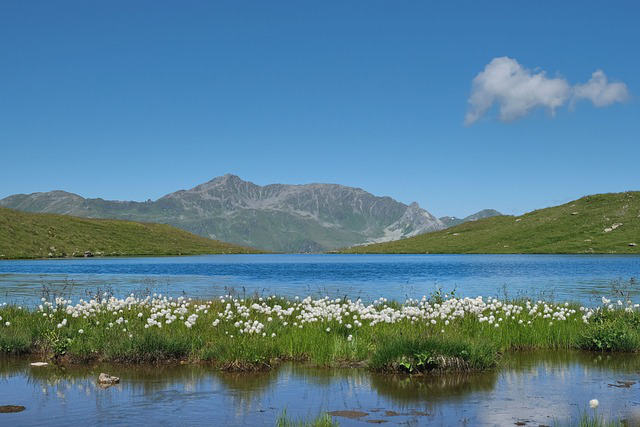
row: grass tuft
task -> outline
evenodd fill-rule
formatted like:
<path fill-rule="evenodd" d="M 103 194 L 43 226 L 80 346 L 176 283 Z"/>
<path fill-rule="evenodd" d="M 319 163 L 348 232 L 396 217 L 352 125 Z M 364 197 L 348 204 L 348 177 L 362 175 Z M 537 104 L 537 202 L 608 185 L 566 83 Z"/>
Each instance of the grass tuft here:
<path fill-rule="evenodd" d="M 317 417 L 313 419 L 309 420 L 300 419 L 294 420 L 287 416 L 285 409 L 277 420 L 276 425 L 278 427 L 339 427 L 339 423 L 337 421 L 333 421 L 332 418 L 329 414 L 324 414 Z"/>

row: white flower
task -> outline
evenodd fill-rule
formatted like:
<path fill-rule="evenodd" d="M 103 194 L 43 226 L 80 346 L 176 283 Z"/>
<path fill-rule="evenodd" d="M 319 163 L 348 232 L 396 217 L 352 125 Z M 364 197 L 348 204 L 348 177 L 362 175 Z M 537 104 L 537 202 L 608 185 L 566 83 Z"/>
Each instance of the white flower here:
<path fill-rule="evenodd" d="M 589 401 L 589 404 L 592 409 L 596 409 L 599 405 L 599 401 L 597 399 L 593 399 Z"/>

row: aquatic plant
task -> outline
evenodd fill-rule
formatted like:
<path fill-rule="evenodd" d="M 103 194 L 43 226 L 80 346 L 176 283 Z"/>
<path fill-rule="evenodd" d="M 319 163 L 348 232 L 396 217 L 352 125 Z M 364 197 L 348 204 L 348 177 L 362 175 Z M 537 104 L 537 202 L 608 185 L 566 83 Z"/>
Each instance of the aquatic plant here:
<path fill-rule="evenodd" d="M 339 427 L 339 423 L 337 421 L 333 421 L 332 417 L 328 414 L 322 414 L 315 418 L 310 420 L 300 419 L 295 420 L 287 416 L 286 408 L 278 418 L 276 422 L 276 427 Z"/>
<path fill-rule="evenodd" d="M 599 401 L 596 399 L 591 399 L 589 402 L 589 406 L 592 411 L 586 410 L 582 411 L 579 418 L 576 420 L 567 424 L 561 423 L 556 423 L 556 426 L 565 426 L 588 427 L 621 427 L 627 425 L 625 421 L 613 417 L 607 418 L 604 413 L 599 413 L 598 409 L 599 405 Z"/>
<path fill-rule="evenodd" d="M 640 306 L 629 301 L 613 302 L 605 298 L 600 307 L 585 307 L 570 303 L 555 303 L 523 299 L 511 301 L 480 297 L 472 298 L 446 296 L 435 298 L 409 299 L 403 303 L 379 299 L 367 304 L 360 300 L 320 298 L 289 299 L 276 297 L 237 298 L 228 294 L 208 301 L 168 297 L 160 294 L 138 297 L 132 294 L 125 298 L 106 297 L 73 302 L 66 298 L 43 299 L 38 307 L 29 308 L 8 304 L 0 305 L 0 352 L 10 354 L 34 353 L 65 361 L 163 362 L 177 359 L 212 363 L 219 368 L 235 370 L 268 369 L 283 360 L 307 360 L 319 365 L 365 365 L 377 370 L 416 373 L 439 371 L 486 369 L 496 364 L 501 352 L 525 349 L 561 348 L 606 351 L 640 351 Z"/>

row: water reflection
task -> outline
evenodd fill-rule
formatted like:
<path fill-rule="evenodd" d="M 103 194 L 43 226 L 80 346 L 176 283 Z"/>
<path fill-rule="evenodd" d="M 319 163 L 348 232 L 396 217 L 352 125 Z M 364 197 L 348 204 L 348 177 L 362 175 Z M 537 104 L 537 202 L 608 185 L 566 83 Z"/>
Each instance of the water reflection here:
<path fill-rule="evenodd" d="M 0 414 L 1 425 L 55 425 L 76 420 L 90 420 L 91 424 L 104 425 L 156 424 L 163 425 L 272 425 L 285 407 L 291 416 L 313 416 L 323 411 L 356 410 L 369 414 L 359 420 L 340 418 L 341 426 L 364 425 L 364 421 L 387 421 L 393 424 L 429 425 L 503 425 L 525 420 L 529 425 L 554 424 L 554 420 L 577 416 L 581 409 L 586 409 L 588 399 L 599 398 L 603 411 L 629 419 L 632 426 L 640 423 L 639 383 L 627 388 L 610 387 L 616 381 L 638 381 L 640 376 L 640 358 L 632 355 L 608 355 L 572 352 L 533 352 L 504 356 L 501 369 L 488 372 L 417 377 L 373 374 L 359 369 L 321 369 L 299 365 L 284 365 L 276 371 L 246 374 L 217 372 L 206 366 L 152 366 L 102 365 L 90 367 L 30 367 L 26 359 L 0 358 L 0 394 L 4 404 L 24 405 L 28 408 L 19 414 Z M 96 379 L 101 371 L 122 377 L 122 383 L 104 390 L 97 386 Z"/>
<path fill-rule="evenodd" d="M 496 370 L 487 372 L 475 373 L 462 373 L 442 374 L 420 377 L 413 377 L 405 375 L 385 375 L 375 374 L 371 375 L 371 383 L 380 395 L 384 396 L 399 406 L 417 402 L 446 400 L 450 401 L 463 400 L 470 394 L 492 390 L 496 383 L 499 374 Z"/>

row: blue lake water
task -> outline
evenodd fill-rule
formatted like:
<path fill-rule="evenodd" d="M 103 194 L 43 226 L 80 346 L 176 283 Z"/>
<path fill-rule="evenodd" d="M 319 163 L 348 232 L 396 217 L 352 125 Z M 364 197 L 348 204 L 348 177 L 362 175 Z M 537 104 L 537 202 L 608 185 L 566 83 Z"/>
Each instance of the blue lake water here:
<path fill-rule="evenodd" d="M 638 285 L 633 286 L 633 278 L 640 278 L 640 256 L 600 255 L 210 255 L 183 257 L 105 258 L 0 261 L 0 301 L 21 302 L 40 297 L 43 286 L 78 299 L 98 289 L 113 291 L 117 295 L 151 292 L 198 297 L 212 297 L 224 294 L 232 288 L 237 295 L 260 293 L 289 296 L 324 295 L 370 300 L 381 297 L 402 300 L 430 294 L 440 287 L 447 292 L 455 289 L 457 294 L 465 296 L 516 296 L 578 301 L 590 305 L 604 296 L 615 296 L 611 284 L 616 281 L 631 289 L 633 295 L 638 295 Z"/>
<path fill-rule="evenodd" d="M 329 410 L 342 427 L 384 423 L 388 425 L 490 426 L 505 425 L 554 425 L 556 421 L 576 420 L 593 397 L 600 400 L 602 413 L 627 420 L 628 425 L 640 425 L 640 402 L 638 398 L 640 363 L 637 355 L 550 351 L 506 354 L 497 369 L 476 373 L 421 376 L 377 374 L 359 369 L 322 369 L 301 365 L 285 365 L 271 372 L 233 374 L 218 372 L 204 365 L 150 366 L 111 365 L 31 367 L 25 358 L 0 357 L 0 404 L 25 405 L 24 412 L 0 415 L 0 425 L 150 425 L 177 425 L 272 426 L 285 409 L 292 418 L 315 416 Z M 614 282 L 637 298 L 640 294 L 634 278 L 640 278 L 640 256 L 500 255 L 223 255 L 218 256 L 0 261 L 0 301 L 35 303 L 45 288 L 78 299 L 101 288 L 119 295 L 155 292 L 177 296 L 214 297 L 233 289 L 236 294 L 320 295 L 399 299 L 430 294 L 439 288 L 466 296 L 530 296 L 597 304 L 602 296 L 615 296 Z M 121 385 L 102 390 L 95 381 L 101 371 L 122 377 Z M 332 411 L 359 411 L 357 419 L 345 418 L 345 413 Z"/>
<path fill-rule="evenodd" d="M 121 365 L 29 367 L 29 360 L 0 358 L 0 395 L 5 404 L 24 405 L 27 410 L 13 414 L 0 414 L 0 426 L 48 426 L 71 425 L 118 426 L 274 426 L 279 415 L 285 410 L 292 419 L 312 418 L 323 412 L 344 411 L 361 411 L 357 420 L 335 415 L 341 427 L 355 427 L 381 423 L 392 426 L 514 426 L 518 422 L 531 426 L 569 425 L 568 420 L 577 418 L 586 410 L 590 399 L 597 398 L 600 402 L 600 412 L 608 417 L 625 419 L 628 426 L 640 426 L 640 400 L 638 379 L 639 359 L 631 354 L 604 355 L 553 351 L 515 354 L 506 357 L 502 369 L 485 372 L 422 376 L 378 374 L 358 369 L 326 369 L 300 365 L 285 365 L 274 371 L 255 373 L 227 373 L 215 371 L 205 366 L 143 366 Z M 103 389 L 95 382 L 100 372 L 108 372 L 123 379 L 117 386 Z M 629 387 L 618 387 L 619 381 L 634 383 Z"/>

